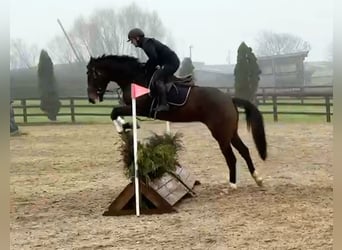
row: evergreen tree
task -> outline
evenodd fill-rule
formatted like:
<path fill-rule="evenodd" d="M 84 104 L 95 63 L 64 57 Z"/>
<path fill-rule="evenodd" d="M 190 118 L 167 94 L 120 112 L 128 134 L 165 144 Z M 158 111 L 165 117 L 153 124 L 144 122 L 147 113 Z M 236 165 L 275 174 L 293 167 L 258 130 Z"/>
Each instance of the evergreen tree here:
<path fill-rule="evenodd" d="M 249 48 L 248 56 L 249 64 L 249 79 L 250 97 L 249 101 L 250 100 L 255 103 L 256 103 L 256 97 L 255 95 L 257 91 L 259 83 L 261 71 L 257 63 L 257 59 L 253 52 L 252 53 L 252 48 Z"/>
<path fill-rule="evenodd" d="M 59 100 L 57 91 L 56 80 L 54 74 L 52 61 L 48 54 L 45 50 L 42 50 L 40 56 L 38 67 L 38 82 L 40 93 L 41 100 L 40 109 L 47 114 L 49 120 L 55 121 L 61 105 L 61 103 Z"/>
<path fill-rule="evenodd" d="M 257 59 L 252 51 L 252 49 L 243 42 L 239 46 L 238 50 L 237 63 L 234 70 L 235 82 L 235 96 L 244 99 L 248 100 L 255 103 L 255 96 L 260 78 L 259 76 L 261 73 L 260 69 L 257 63 Z"/>
<path fill-rule="evenodd" d="M 193 74 L 194 68 L 192 61 L 190 57 L 185 57 L 182 62 L 181 65 L 180 69 L 179 70 L 179 75 L 181 76 L 190 75 L 188 74 Z"/>

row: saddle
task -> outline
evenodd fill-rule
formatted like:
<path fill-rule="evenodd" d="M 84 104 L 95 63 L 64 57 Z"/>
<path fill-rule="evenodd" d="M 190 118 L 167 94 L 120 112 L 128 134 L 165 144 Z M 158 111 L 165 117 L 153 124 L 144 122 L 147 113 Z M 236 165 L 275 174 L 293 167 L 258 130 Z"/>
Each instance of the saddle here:
<path fill-rule="evenodd" d="M 191 89 L 195 86 L 192 74 L 190 74 L 180 77 L 173 75 L 168 78 L 165 84 L 166 88 L 166 96 L 168 104 L 172 106 L 176 106 L 181 107 L 186 103 L 190 93 Z M 159 101 L 159 97 L 156 92 L 156 83 L 154 80 L 156 71 L 152 76 L 148 87 L 150 90 L 150 95 L 153 99 L 150 109 L 150 116 L 156 118 L 156 113 L 154 111 L 158 105 Z"/>
<path fill-rule="evenodd" d="M 192 74 L 190 74 L 180 77 L 178 77 L 174 75 L 168 78 L 165 84 L 168 93 L 172 87 L 176 88 L 176 90 L 179 85 L 179 87 L 183 86 L 186 87 L 190 87 L 195 86 L 195 85 Z M 152 92 L 152 88 L 153 90 L 155 86 L 154 85 L 156 84 L 154 80 L 156 71 L 152 76 L 149 83 L 148 87 Z"/>
<path fill-rule="evenodd" d="M 172 82 L 176 84 L 185 84 L 187 86 L 194 86 L 194 82 L 193 79 L 192 74 L 190 74 L 180 77 L 178 77 L 174 75 L 171 77 L 170 78 L 168 82 Z"/>

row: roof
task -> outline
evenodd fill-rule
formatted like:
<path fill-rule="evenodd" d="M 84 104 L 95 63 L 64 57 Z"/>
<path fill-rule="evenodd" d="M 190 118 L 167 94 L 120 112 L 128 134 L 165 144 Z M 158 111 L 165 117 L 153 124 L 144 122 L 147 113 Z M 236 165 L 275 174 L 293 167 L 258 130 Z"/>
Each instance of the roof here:
<path fill-rule="evenodd" d="M 310 51 L 301 51 L 299 52 L 291 53 L 275 55 L 267 56 L 257 56 L 257 60 L 259 61 L 260 60 L 265 60 L 285 58 L 298 57 L 307 57 L 307 56 L 309 52 Z"/>

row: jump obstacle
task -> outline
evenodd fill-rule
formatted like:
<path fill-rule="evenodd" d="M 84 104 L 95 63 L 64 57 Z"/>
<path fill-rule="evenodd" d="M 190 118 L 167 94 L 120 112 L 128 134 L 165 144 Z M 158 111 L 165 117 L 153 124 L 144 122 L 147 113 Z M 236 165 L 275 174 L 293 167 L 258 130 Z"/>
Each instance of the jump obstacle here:
<path fill-rule="evenodd" d="M 141 214 L 154 214 L 173 213 L 178 211 L 173 207 L 177 204 L 184 198 L 188 196 L 193 197 L 196 195 L 193 189 L 195 185 L 200 185 L 199 181 L 195 180 L 194 176 L 190 174 L 186 168 L 181 166 L 177 166 L 177 169 L 174 174 L 179 175 L 176 177 L 168 173 L 164 174 L 161 178 L 156 179 L 148 184 L 140 180 L 139 179 L 140 192 L 139 196 L 140 204 L 143 204 L 141 208 Z M 102 214 L 105 216 L 112 216 L 131 215 L 135 214 L 135 202 L 134 182 L 132 182 L 127 185 L 109 206 L 107 210 Z"/>
<path fill-rule="evenodd" d="M 193 189 L 195 185 L 199 185 L 200 183 L 184 166 L 178 165 L 175 171 L 168 173 L 164 173 L 161 177 L 147 183 L 138 179 L 137 150 L 137 135 L 136 112 L 136 98 L 144 94 L 148 93 L 148 89 L 143 89 L 139 86 L 133 84 L 132 89 L 133 137 L 135 177 L 120 193 L 111 203 L 108 208 L 103 214 L 103 216 L 112 216 L 131 215 L 135 213 L 138 217 L 141 214 L 157 214 L 177 212 L 177 211 L 174 207 L 181 199 L 187 196 L 193 197 L 196 195 Z M 116 128 L 119 133 L 125 133 L 124 129 L 125 121 L 120 117 L 113 122 Z M 166 122 L 166 130 L 170 135 L 170 123 Z"/>

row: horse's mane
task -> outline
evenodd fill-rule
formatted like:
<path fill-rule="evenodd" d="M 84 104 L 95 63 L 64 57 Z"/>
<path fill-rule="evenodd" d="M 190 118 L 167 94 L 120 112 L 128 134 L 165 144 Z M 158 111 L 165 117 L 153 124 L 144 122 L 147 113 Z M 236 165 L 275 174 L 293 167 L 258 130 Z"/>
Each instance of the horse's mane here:
<path fill-rule="evenodd" d="M 91 57 L 91 63 L 102 63 L 107 61 L 111 62 L 115 62 L 120 64 L 125 63 L 131 64 L 133 66 L 138 66 L 142 63 L 140 63 L 138 58 L 126 55 L 108 55 L 102 54 L 104 55 L 95 58 Z"/>

